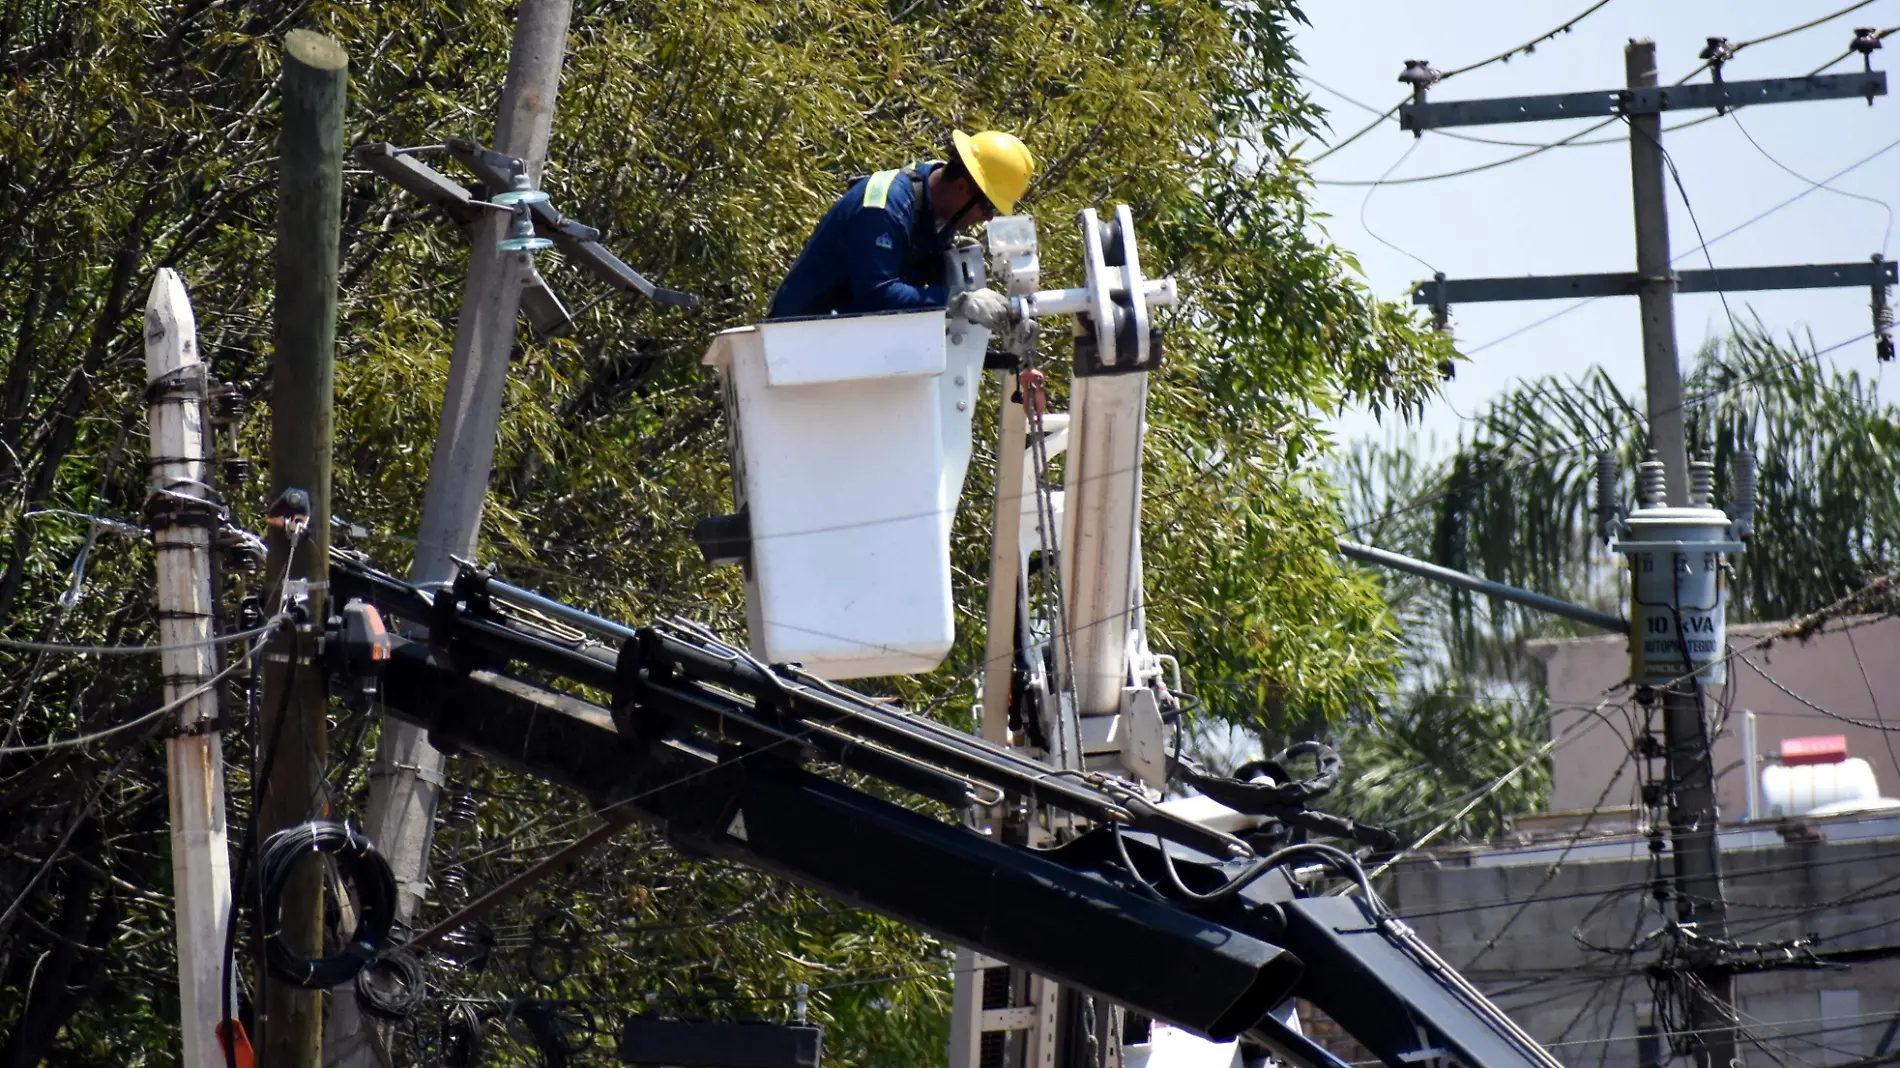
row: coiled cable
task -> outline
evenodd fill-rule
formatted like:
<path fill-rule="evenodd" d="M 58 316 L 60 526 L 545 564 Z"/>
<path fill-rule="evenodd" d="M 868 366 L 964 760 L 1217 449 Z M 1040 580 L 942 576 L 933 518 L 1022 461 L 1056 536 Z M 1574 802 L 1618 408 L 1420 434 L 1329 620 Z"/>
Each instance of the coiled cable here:
<path fill-rule="evenodd" d="M 309 989 L 326 989 L 350 981 L 388 945 L 396 913 L 396 885 L 390 866 L 369 841 L 347 823 L 313 821 L 276 831 L 262 846 L 257 865 L 261 922 L 266 927 L 267 965 L 273 977 Z M 282 896 L 299 862 L 312 852 L 331 856 L 338 865 L 340 877 L 350 886 L 358 924 L 341 950 L 318 959 L 302 958 L 280 939 Z"/>
<path fill-rule="evenodd" d="M 359 1008 L 368 1015 L 387 1021 L 401 1021 L 414 1014 L 423 1004 L 427 994 L 426 976 L 421 960 L 405 946 L 397 945 L 389 948 L 363 966 L 355 977 L 355 996 Z"/>

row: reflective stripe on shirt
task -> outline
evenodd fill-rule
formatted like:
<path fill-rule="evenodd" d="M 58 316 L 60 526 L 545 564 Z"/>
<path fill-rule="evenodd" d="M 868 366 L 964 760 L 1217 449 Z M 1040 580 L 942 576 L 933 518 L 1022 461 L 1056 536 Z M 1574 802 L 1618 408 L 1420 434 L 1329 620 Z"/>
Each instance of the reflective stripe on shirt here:
<path fill-rule="evenodd" d="M 902 172 L 898 170 L 887 170 L 874 173 L 866 183 L 861 206 L 868 209 L 886 209 L 889 190 L 894 180 Z"/>

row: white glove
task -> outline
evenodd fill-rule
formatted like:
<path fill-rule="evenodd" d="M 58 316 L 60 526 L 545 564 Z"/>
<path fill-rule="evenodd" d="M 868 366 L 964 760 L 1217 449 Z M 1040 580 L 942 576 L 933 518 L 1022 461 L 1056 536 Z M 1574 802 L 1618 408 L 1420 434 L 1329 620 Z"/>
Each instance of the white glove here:
<path fill-rule="evenodd" d="M 1010 306 L 1008 299 L 997 292 L 985 289 L 973 289 L 960 294 L 951 302 L 948 311 L 952 315 L 988 329 L 993 333 L 998 332 L 1008 324 Z"/>

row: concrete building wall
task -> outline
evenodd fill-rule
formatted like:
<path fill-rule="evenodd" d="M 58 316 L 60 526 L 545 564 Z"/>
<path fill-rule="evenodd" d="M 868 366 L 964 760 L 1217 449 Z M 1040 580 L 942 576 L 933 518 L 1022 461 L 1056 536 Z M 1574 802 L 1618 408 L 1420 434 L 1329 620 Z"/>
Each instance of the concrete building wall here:
<path fill-rule="evenodd" d="M 1806 641 L 1781 640 L 1731 661 L 1727 686 L 1710 692 L 1711 711 L 1728 708 L 1713 745 L 1719 804 L 1724 821 L 1744 816 L 1747 779 L 1742 769 L 1741 712 L 1756 711 L 1759 753 L 1774 753 L 1784 737 L 1837 734 L 1847 736 L 1849 753 L 1871 763 L 1883 795 L 1900 798 L 1900 739 L 1887 732 L 1832 719 L 1808 704 L 1873 724 L 1886 720 L 1900 731 L 1900 618 L 1857 617 L 1831 622 L 1827 629 Z M 1588 810 L 1603 796 L 1610 805 L 1635 803 L 1635 776 L 1624 764 L 1629 735 L 1625 716 L 1640 719 L 1640 708 L 1627 696 L 1603 711 L 1608 723 L 1591 713 L 1606 691 L 1628 677 L 1627 639 L 1612 637 L 1533 642 L 1530 649 L 1545 665 L 1547 688 L 1556 711 L 1552 718 L 1553 737 L 1580 730 L 1553 753 L 1553 789 L 1548 808 L 1552 811 Z M 1731 649 L 1743 649 L 1781 624 L 1731 626 L 1728 636 Z M 1776 689 L 1763 672 L 1797 696 Z"/>
<path fill-rule="evenodd" d="M 1628 952 L 1628 947 L 1662 928 L 1662 914 L 1649 892 L 1656 876 L 1641 838 L 1625 834 L 1585 840 L 1564 856 L 1561 845 L 1477 847 L 1403 865 L 1397 872 L 1392 905 L 1429 941 L 1569 1066 L 1627 1068 L 1667 1061 L 1668 1043 L 1644 1032 L 1670 1030 L 1642 969 L 1656 958 L 1653 951 Z M 1828 950 L 1900 945 L 1900 876 L 1900 817 L 1886 814 L 1811 821 L 1817 840 L 1784 842 L 1772 829 L 1739 830 L 1724 836 L 1725 888 L 1731 903 L 1731 937 L 1756 942 L 1817 935 Z M 1900 959 L 1861 963 L 1839 970 L 1782 970 L 1741 976 L 1737 985 L 1746 1024 L 1788 1065 L 1838 1065 L 1900 1048 Z M 1750 1047 L 1751 1063 L 1774 1066 L 1776 1060 Z"/>

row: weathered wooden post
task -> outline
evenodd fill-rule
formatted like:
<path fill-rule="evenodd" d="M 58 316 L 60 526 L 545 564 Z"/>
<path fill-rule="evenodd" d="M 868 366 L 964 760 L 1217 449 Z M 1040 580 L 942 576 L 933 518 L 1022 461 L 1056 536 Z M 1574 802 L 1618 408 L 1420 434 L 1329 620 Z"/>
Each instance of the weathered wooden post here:
<path fill-rule="evenodd" d="M 280 179 L 272 388 L 271 484 L 274 497 L 293 487 L 309 494 L 308 524 L 299 539 L 272 531 L 266 581 L 309 579 L 308 620 L 320 628 L 326 614 L 333 426 L 334 363 L 347 53 L 335 40 L 312 31 L 295 30 L 287 35 L 282 72 L 283 127 L 280 137 Z M 314 635 L 294 632 L 275 642 L 265 666 L 260 735 L 270 776 L 260 803 L 262 833 L 304 822 L 319 812 L 327 750 L 327 689 L 323 673 L 313 661 Z M 276 1068 L 316 1068 L 321 1050 L 322 994 L 279 982 L 269 984 L 260 1063 Z M 290 883 L 282 898 L 278 936 L 300 955 L 321 956 L 321 869 L 309 862 Z"/>
<path fill-rule="evenodd" d="M 204 497 L 207 479 L 201 402 L 207 379 L 198 348 L 194 315 L 181 279 L 171 268 L 160 268 L 149 295 L 144 320 L 153 503 L 148 515 L 157 551 L 159 631 L 165 702 L 182 702 L 177 713 L 178 733 L 167 741 L 171 834 L 181 1015 L 182 1065 L 205 1068 L 224 1063 L 216 1035 L 223 1011 L 223 948 L 231 905 L 223 749 L 219 727 L 215 648 L 210 644 L 214 625 L 211 546 L 217 506 Z"/>

